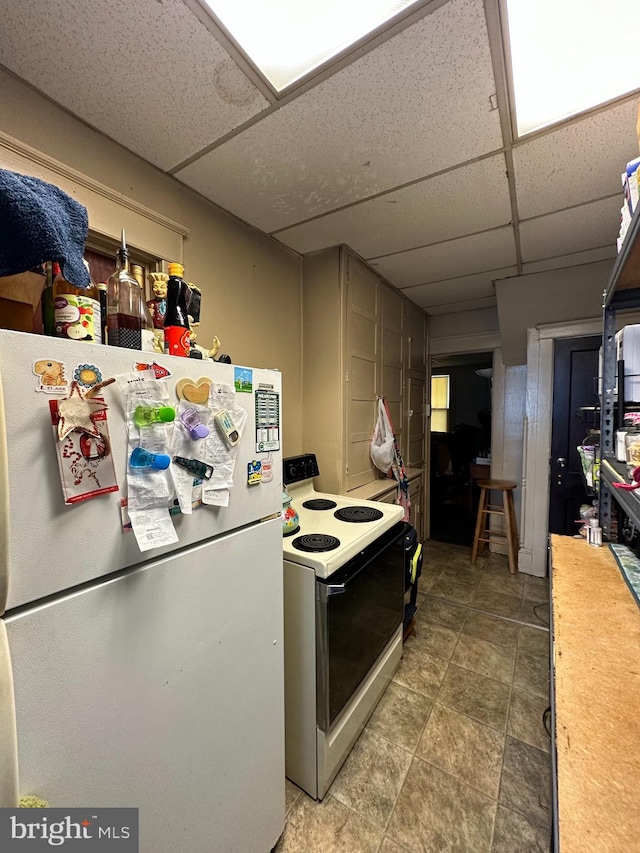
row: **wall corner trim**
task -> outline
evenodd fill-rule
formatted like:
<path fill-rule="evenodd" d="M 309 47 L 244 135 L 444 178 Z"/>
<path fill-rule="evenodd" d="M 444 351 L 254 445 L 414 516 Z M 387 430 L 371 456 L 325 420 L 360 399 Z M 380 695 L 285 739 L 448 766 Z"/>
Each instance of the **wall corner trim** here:
<path fill-rule="evenodd" d="M 151 209 L 61 162 L 15 138 L 0 130 L 0 147 L 67 179 L 119 205 L 184 237 L 190 233 L 190 229 L 183 225 Z"/>

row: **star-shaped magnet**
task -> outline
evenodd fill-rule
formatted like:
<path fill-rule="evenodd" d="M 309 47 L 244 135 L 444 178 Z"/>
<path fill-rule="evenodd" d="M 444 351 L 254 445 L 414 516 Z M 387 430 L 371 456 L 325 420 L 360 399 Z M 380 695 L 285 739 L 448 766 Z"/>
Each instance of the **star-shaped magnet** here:
<path fill-rule="evenodd" d="M 107 404 L 87 397 L 82 394 L 77 381 L 73 381 L 69 395 L 58 401 L 58 413 L 59 417 L 58 428 L 58 437 L 62 442 L 74 428 L 97 437 L 101 435 L 94 419 L 99 413 L 108 409 Z"/>

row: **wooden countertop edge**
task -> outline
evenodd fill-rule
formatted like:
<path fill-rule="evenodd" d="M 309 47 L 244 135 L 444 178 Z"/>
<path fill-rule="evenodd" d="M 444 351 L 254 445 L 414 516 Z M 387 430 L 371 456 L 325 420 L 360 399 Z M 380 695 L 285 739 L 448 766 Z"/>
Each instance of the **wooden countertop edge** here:
<path fill-rule="evenodd" d="M 359 498 L 365 500 L 373 500 L 395 490 L 397 485 L 395 479 L 391 478 L 381 478 L 351 490 L 344 494 L 348 497 Z M 406 468 L 407 476 L 410 482 L 421 476 L 424 471 L 419 468 Z"/>
<path fill-rule="evenodd" d="M 592 548 L 585 541 L 554 535 L 552 540 L 554 659 L 560 853 L 623 853 L 640 848 L 640 611 L 628 588 L 608 547 Z"/>

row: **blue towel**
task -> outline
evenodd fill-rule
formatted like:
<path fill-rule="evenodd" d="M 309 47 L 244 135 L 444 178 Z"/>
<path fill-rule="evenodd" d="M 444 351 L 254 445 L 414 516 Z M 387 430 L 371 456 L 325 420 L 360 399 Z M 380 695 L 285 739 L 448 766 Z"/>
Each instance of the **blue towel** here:
<path fill-rule="evenodd" d="M 86 287 L 90 286 L 90 277 L 82 261 L 85 241 L 88 229 L 87 209 L 56 186 L 35 178 L 0 169 L 0 276 L 13 275 L 33 268 L 47 261 L 59 261 L 64 278 L 76 286 Z"/>

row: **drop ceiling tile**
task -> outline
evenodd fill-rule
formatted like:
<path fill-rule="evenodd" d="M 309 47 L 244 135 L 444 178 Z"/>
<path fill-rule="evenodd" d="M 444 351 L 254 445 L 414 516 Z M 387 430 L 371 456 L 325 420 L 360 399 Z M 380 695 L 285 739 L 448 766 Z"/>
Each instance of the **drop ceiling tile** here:
<path fill-rule="evenodd" d="M 345 242 L 365 258 L 433 243 L 509 223 L 512 218 L 504 155 L 499 154 L 422 181 L 410 186 L 352 206 L 276 234 L 277 240 L 303 254 Z"/>
<path fill-rule="evenodd" d="M 523 222 L 520 226 L 522 257 L 524 262 L 550 258 L 602 247 L 614 246 L 619 229 L 621 198 L 614 197 L 590 203 Z"/>
<path fill-rule="evenodd" d="M 495 296 L 493 282 L 497 279 L 517 274 L 517 266 L 512 266 L 473 275 L 445 280 L 403 289 L 403 294 L 420 306 L 430 311 L 431 307 L 446 304 Z"/>
<path fill-rule="evenodd" d="M 511 226 L 490 231 L 372 260 L 371 264 L 397 287 L 402 288 L 474 274 L 484 270 L 496 270 L 516 263 L 515 242 Z"/>
<path fill-rule="evenodd" d="M 433 316 L 437 316 L 467 311 L 472 311 L 480 309 L 490 308 L 496 306 L 497 302 L 496 297 L 494 296 L 460 302 L 429 307 L 425 309 L 427 313 Z"/>
<path fill-rule="evenodd" d="M 564 268 L 592 263 L 603 260 L 614 260 L 617 253 L 616 246 L 614 244 L 604 247 L 570 254 L 560 257 L 545 259 L 522 264 L 522 275 L 533 273 Z"/>
<path fill-rule="evenodd" d="M 194 14 L 179 0 L 137 0 L 133 3 L 111 0 L 90 3 L 79 0 L 33 0 L 27 3 L 3 3 L 0 49 L 3 64 L 73 113 L 161 168 L 169 169 L 267 107 L 268 103 Z"/>
<path fill-rule="evenodd" d="M 491 109 L 490 98 L 495 88 L 482 0 L 452 0 L 243 132 L 176 173 L 177 177 L 220 205 L 263 230 L 270 233 L 350 203 L 457 165 L 503 147 L 498 112 Z"/>
<path fill-rule="evenodd" d="M 625 103 L 515 146 L 513 152 L 519 216 L 526 218 L 558 210 L 621 192 L 620 176 L 627 162 L 633 158 L 638 149 L 638 142 L 635 133 L 637 110 L 637 102 Z"/>

